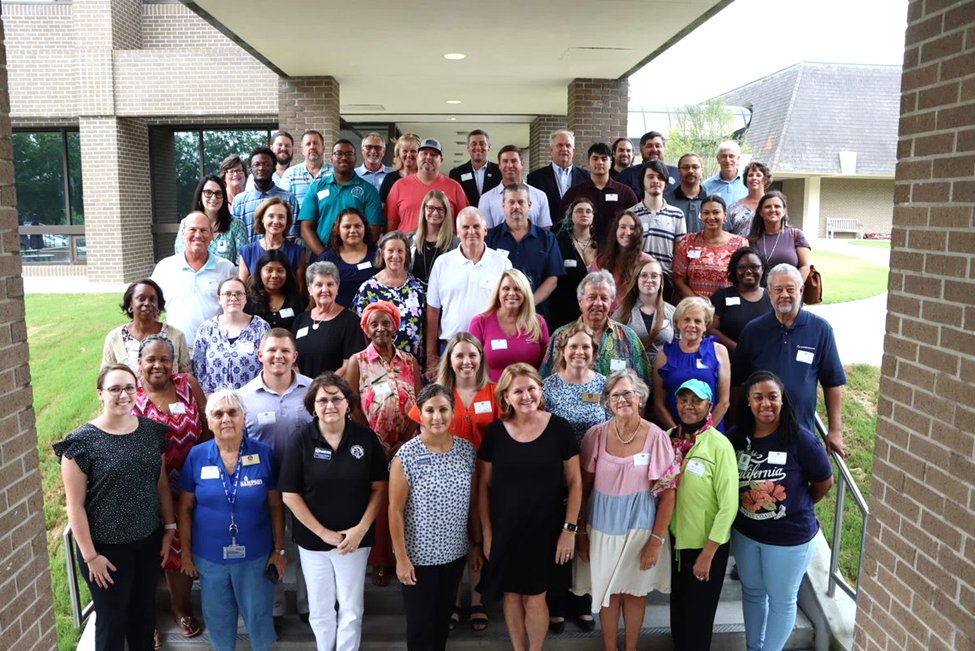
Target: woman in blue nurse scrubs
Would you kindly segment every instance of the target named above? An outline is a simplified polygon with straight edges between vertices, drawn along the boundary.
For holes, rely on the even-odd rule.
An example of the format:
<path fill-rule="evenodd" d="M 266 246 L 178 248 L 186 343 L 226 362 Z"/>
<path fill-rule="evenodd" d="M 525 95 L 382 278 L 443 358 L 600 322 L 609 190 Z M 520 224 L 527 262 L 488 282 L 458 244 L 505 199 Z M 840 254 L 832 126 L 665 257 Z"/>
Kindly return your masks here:
<path fill-rule="evenodd" d="M 182 571 L 189 576 L 200 578 L 202 608 L 211 643 L 218 651 L 231 651 L 236 647 L 238 613 L 242 618 L 249 633 L 251 648 L 257 651 L 269 649 L 276 641 L 273 617 L 274 582 L 283 576 L 286 564 L 284 552 L 284 509 L 274 470 L 276 466 L 270 446 L 243 436 L 246 409 L 236 391 L 223 389 L 213 393 L 207 403 L 206 414 L 214 439 L 193 448 L 183 467 L 178 484 L 181 491 L 178 512 L 179 529 L 182 541 Z"/>

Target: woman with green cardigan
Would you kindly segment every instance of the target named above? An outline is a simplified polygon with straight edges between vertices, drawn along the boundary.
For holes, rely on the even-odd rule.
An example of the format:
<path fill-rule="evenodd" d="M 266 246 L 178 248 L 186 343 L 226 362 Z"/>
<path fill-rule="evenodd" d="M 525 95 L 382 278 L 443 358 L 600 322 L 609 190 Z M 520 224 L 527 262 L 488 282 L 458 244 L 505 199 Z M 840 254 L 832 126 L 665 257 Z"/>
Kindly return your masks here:
<path fill-rule="evenodd" d="M 672 560 L 671 627 L 675 650 L 705 650 L 710 648 L 713 624 L 728 561 L 730 534 L 738 506 L 738 470 L 733 446 L 726 436 L 714 428 L 711 412 L 713 397 L 710 387 L 700 380 L 691 379 L 682 384 L 676 391 L 680 424 L 669 432 L 680 470 L 674 514 L 670 526 L 671 542 L 674 553 Z"/>

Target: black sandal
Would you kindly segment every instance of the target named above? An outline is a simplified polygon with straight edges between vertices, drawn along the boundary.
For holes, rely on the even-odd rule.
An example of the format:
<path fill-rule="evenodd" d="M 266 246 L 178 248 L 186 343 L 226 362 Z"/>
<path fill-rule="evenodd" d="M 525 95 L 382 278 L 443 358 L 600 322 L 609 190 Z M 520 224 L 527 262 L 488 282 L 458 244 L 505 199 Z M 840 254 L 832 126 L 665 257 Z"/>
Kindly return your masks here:
<path fill-rule="evenodd" d="M 449 632 L 453 632 L 456 628 L 460 621 L 461 616 L 462 612 L 460 605 L 455 605 L 453 611 L 449 620 Z"/>
<path fill-rule="evenodd" d="M 470 607 L 469 620 L 470 627 L 475 635 L 479 635 L 484 634 L 489 624 L 489 619 L 484 604 L 477 604 Z"/>

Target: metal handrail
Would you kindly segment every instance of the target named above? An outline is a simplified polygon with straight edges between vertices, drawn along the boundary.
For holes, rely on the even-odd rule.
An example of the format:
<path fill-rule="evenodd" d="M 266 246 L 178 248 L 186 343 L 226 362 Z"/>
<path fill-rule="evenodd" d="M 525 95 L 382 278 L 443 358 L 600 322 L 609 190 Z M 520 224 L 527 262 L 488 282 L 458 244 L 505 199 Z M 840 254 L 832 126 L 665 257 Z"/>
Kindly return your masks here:
<path fill-rule="evenodd" d="M 62 537 L 64 546 L 67 577 L 73 621 L 77 628 L 81 627 L 94 610 L 93 601 L 84 606 L 81 605 L 80 589 L 78 577 L 78 565 L 74 550 L 74 537 L 69 523 L 65 528 Z"/>
<path fill-rule="evenodd" d="M 837 586 L 855 601 L 857 600 L 858 589 L 863 557 L 869 513 L 868 505 L 843 458 L 834 452 L 831 455 L 839 471 L 836 486 L 837 492 L 833 532 L 830 556 L 829 578 L 827 596 L 833 597 Z M 857 587 L 852 587 L 838 569 L 842 539 L 842 524 L 844 515 L 845 499 L 847 490 L 852 496 L 855 504 L 861 512 L 863 518 L 857 574 Z M 817 430 L 821 437 L 825 440 L 828 430 L 817 413 L 815 420 Z"/>

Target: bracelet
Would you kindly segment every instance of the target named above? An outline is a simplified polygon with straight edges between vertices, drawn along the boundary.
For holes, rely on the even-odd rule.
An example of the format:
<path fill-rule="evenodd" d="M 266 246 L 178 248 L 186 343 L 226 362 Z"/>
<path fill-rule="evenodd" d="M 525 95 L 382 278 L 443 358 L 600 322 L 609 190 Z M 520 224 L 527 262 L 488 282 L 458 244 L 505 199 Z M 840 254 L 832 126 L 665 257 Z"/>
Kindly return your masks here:
<path fill-rule="evenodd" d="M 96 552 L 90 559 L 89 559 L 82 558 L 85 563 L 85 564 L 89 564 L 97 558 L 100 554 Z"/>
<path fill-rule="evenodd" d="M 656 539 L 657 540 L 662 544 L 666 542 L 666 540 L 664 537 L 651 532 L 651 534 L 650 535 L 652 539 Z"/>
<path fill-rule="evenodd" d="M 164 524 L 164 530 L 168 531 L 172 530 L 173 531 L 177 530 L 177 523 L 171 523 L 167 524 Z"/>

